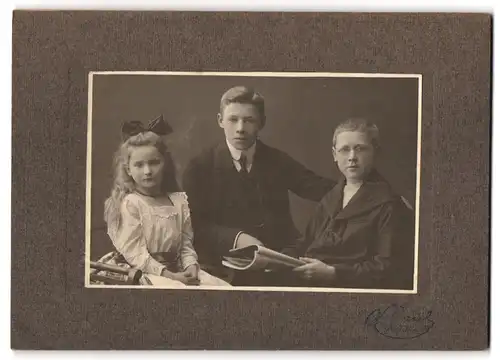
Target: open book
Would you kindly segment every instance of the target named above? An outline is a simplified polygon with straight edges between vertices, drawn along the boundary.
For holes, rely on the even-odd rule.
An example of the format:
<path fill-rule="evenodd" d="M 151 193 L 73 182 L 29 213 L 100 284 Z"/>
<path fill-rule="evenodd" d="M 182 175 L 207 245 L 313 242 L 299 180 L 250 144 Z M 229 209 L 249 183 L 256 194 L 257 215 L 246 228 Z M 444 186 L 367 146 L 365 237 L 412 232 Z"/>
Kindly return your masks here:
<path fill-rule="evenodd" d="M 287 268 L 294 268 L 305 264 L 304 261 L 289 256 L 262 246 L 256 245 L 252 245 L 243 248 L 230 250 L 227 256 L 224 256 L 222 263 L 226 267 L 238 270 L 275 270 Z"/>

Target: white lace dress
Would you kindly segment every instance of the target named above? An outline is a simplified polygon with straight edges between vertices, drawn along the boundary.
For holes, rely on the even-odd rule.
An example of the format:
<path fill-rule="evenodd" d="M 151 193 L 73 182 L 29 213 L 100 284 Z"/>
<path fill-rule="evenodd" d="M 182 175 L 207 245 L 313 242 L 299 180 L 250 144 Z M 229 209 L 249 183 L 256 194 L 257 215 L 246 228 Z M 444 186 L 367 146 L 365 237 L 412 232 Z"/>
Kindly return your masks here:
<path fill-rule="evenodd" d="M 183 283 L 160 276 L 164 268 L 172 272 L 178 272 L 182 271 L 192 264 L 197 264 L 198 257 L 192 244 L 193 234 L 188 201 L 185 192 L 173 192 L 162 198 L 149 197 L 138 193 L 128 194 L 123 200 L 120 211 L 121 215 L 120 224 L 108 224 L 108 234 L 117 251 L 104 256 L 100 261 L 107 263 L 124 267 L 133 267 L 141 270 L 144 274 L 141 283 L 145 284 L 184 287 Z M 201 270 L 199 270 L 200 285 L 231 286 L 226 282 Z"/>

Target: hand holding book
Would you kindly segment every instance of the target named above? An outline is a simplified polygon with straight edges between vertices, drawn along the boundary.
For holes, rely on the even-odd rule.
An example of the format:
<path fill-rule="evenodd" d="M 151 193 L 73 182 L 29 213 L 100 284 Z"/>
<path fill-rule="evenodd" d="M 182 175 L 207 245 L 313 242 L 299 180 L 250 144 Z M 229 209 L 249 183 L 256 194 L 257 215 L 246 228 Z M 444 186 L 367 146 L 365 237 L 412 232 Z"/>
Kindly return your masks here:
<path fill-rule="evenodd" d="M 305 261 L 306 264 L 293 269 L 293 272 L 297 273 L 300 277 L 306 280 L 320 280 L 330 282 L 334 280 L 336 276 L 336 272 L 335 267 L 328 265 L 317 259 L 303 257 L 299 260 Z"/>

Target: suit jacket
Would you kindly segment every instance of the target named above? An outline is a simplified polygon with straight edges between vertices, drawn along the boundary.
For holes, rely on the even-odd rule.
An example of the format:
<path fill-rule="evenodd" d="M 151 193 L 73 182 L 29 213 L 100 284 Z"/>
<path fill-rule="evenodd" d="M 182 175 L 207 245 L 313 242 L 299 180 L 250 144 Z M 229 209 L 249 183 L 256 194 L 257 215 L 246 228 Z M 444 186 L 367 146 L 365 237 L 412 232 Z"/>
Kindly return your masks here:
<path fill-rule="evenodd" d="M 313 284 L 319 286 L 369 288 L 386 288 L 413 289 L 414 221 L 413 211 L 406 206 L 399 195 L 394 193 L 390 185 L 374 170 L 344 209 L 342 208 L 345 179 L 339 182 L 320 202 L 306 229 L 304 237 L 299 240 L 293 250 L 287 248 L 285 252 L 291 255 L 315 258 L 335 267 L 337 276 L 336 280 L 329 284 Z"/>
<path fill-rule="evenodd" d="M 225 142 L 212 147 L 190 162 L 183 176 L 183 186 L 188 196 L 194 231 L 194 245 L 202 263 L 220 264 L 221 258 L 233 247 L 236 236 L 241 230 L 259 238 L 267 247 L 278 250 L 295 242 L 300 235 L 295 227 L 290 213 L 289 190 L 301 197 L 318 202 L 334 185 L 333 181 L 316 175 L 283 152 L 258 141 L 250 174 L 257 189 L 257 201 L 262 222 L 254 225 L 248 223 L 248 215 L 252 210 L 244 199 L 246 195 L 241 186 L 242 180 L 234 165 L 230 152 Z"/>

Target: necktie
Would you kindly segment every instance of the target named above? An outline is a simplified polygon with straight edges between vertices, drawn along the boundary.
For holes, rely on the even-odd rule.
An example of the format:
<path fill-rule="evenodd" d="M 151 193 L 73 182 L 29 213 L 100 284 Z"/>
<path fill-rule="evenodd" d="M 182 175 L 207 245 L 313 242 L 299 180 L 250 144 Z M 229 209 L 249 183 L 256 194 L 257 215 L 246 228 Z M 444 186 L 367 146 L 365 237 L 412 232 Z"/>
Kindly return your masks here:
<path fill-rule="evenodd" d="M 240 167 L 241 165 L 240 173 L 243 174 L 248 174 L 247 165 L 247 160 L 246 155 L 242 154 L 241 155 L 239 161 Z"/>

